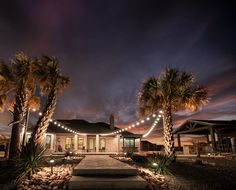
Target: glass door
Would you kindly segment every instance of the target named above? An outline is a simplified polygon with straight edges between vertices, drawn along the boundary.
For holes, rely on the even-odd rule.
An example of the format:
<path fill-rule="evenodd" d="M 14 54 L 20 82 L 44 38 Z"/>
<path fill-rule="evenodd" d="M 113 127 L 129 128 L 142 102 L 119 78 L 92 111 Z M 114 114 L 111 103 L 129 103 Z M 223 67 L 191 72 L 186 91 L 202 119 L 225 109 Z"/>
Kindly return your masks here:
<path fill-rule="evenodd" d="M 97 139 L 93 138 L 88 138 L 88 151 L 92 152 L 95 151 L 96 151 L 95 148 L 96 144 L 95 140 Z"/>

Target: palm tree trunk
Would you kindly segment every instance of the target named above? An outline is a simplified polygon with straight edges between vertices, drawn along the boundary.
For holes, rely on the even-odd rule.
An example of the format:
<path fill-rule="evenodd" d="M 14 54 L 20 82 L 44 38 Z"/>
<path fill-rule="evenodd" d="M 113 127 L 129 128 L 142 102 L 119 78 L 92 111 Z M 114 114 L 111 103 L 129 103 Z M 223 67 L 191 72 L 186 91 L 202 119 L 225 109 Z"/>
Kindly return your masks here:
<path fill-rule="evenodd" d="M 23 84 L 22 84 L 20 88 L 18 88 L 15 99 L 15 104 L 14 106 L 12 128 L 10 144 L 9 157 L 9 159 L 13 159 L 19 157 L 20 151 L 20 135 L 22 128 L 24 125 L 24 119 L 26 114 L 28 103 L 28 94 Z"/>
<path fill-rule="evenodd" d="M 57 92 L 56 85 L 51 91 L 48 96 L 48 100 L 45 108 L 42 114 L 42 115 L 39 119 L 33 132 L 31 136 L 31 140 L 35 142 L 36 143 L 43 145 L 44 143 L 44 136 L 46 132 L 49 125 L 49 122 L 52 117 L 54 113 L 55 107 L 56 109 L 57 97 Z"/>
<path fill-rule="evenodd" d="M 167 105 L 164 109 L 163 119 L 164 125 L 164 141 L 165 153 L 169 158 L 173 159 L 175 158 L 174 141 L 173 132 L 172 115 L 171 110 L 171 106 Z"/>

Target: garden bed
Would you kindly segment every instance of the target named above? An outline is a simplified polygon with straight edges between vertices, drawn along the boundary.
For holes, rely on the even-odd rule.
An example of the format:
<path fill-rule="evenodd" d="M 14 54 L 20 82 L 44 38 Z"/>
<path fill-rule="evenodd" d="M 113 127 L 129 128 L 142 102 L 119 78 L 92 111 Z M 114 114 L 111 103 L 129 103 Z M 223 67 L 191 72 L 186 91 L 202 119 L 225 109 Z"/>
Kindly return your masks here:
<path fill-rule="evenodd" d="M 40 171 L 35 174 L 33 174 L 31 179 L 26 179 L 28 178 L 23 179 L 19 184 L 15 185 L 14 185 L 13 181 L 9 181 L 9 179 L 13 177 L 10 172 L 5 174 L 5 179 L 0 180 L 0 184 L 1 190 L 17 189 L 20 190 L 61 190 L 68 189 L 68 183 L 72 175 L 71 176 L 74 167 L 84 158 L 82 157 L 75 157 L 73 158 L 59 159 L 55 159 L 55 164 L 54 162 L 52 169 L 50 164 L 46 163 L 45 167 L 43 167 L 41 171 Z M 4 170 L 3 167 L 0 171 L 1 176 L 4 176 Z M 14 168 L 11 168 L 11 169 L 7 171 L 13 171 Z"/>

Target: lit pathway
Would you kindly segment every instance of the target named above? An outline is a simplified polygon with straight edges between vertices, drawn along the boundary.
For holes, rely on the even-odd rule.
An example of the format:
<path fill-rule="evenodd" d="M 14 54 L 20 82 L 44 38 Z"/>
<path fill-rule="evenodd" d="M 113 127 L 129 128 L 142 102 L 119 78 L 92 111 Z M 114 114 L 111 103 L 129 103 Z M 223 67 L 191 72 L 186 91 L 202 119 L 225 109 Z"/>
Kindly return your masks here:
<path fill-rule="evenodd" d="M 69 184 L 69 189 L 144 189 L 147 184 L 144 179 L 137 175 L 137 169 L 117 160 L 106 155 L 87 155 L 74 169 L 72 178 Z"/>

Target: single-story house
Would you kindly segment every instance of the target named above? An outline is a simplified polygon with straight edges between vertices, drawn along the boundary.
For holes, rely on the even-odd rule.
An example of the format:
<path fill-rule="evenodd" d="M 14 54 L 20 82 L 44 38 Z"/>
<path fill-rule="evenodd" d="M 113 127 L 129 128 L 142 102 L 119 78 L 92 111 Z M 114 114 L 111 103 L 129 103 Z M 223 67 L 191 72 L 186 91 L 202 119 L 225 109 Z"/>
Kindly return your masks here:
<path fill-rule="evenodd" d="M 45 146 L 53 152 L 62 152 L 71 151 L 79 153 L 97 153 L 101 152 L 106 153 L 134 152 L 140 152 L 140 146 L 142 134 L 136 134 L 123 130 L 119 133 L 113 133 L 121 129 L 114 126 L 114 119 L 112 116 L 110 119 L 110 124 L 103 122 L 91 123 L 87 121 L 79 119 L 65 120 L 57 120 L 50 122 L 47 132 L 45 136 Z M 28 139 L 30 136 L 30 131 L 27 134 Z"/>

